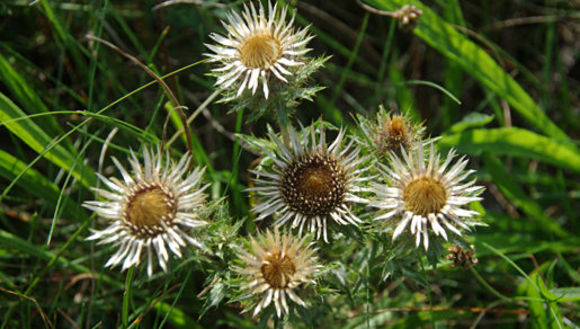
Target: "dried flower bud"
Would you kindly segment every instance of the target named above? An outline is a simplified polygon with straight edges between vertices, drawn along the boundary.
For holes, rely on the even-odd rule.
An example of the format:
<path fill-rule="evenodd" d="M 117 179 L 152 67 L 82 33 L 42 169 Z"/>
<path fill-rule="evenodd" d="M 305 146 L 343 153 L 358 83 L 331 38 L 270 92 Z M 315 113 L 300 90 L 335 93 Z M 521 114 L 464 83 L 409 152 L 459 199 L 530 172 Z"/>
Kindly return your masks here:
<path fill-rule="evenodd" d="M 417 26 L 418 20 L 423 13 L 420 9 L 413 5 L 405 5 L 400 9 L 394 12 L 393 15 L 398 21 L 400 27 L 411 30 Z"/>
<path fill-rule="evenodd" d="M 451 267 L 454 268 L 458 266 L 462 266 L 465 269 L 478 264 L 478 260 L 473 254 L 476 250 L 474 245 L 469 245 L 470 249 L 464 249 L 456 245 L 451 246 L 446 250 L 450 253 L 446 258 L 449 260 L 453 260 L 454 264 L 451 264 Z"/>
<path fill-rule="evenodd" d="M 361 140 L 377 158 L 388 160 L 390 152 L 394 152 L 400 154 L 401 148 L 410 151 L 414 150 L 419 143 L 425 143 L 422 139 L 423 133 L 425 129 L 422 125 L 414 122 L 407 115 L 395 114 L 388 112 L 381 106 L 374 120 L 370 120 L 363 116 L 358 116 L 361 130 L 364 136 L 361 136 Z"/>

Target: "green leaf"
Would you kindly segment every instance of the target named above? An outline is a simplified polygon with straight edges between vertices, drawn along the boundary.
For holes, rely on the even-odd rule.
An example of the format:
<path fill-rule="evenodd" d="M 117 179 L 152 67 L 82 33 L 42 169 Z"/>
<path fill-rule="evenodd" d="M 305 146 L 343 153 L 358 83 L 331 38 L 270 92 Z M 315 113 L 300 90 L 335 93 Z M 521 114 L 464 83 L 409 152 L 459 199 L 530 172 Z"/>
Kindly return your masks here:
<path fill-rule="evenodd" d="M 466 130 L 470 128 L 481 127 L 493 121 L 494 117 L 493 115 L 489 115 L 477 112 L 472 112 L 467 115 L 460 121 L 454 124 L 453 126 L 449 128 L 448 133 L 457 133 Z"/>
<path fill-rule="evenodd" d="M 528 283 L 527 288 L 529 297 L 536 298 L 550 299 L 542 302 L 531 300 L 529 302 L 531 312 L 538 321 L 537 323 L 533 322 L 537 328 L 563 328 L 561 324 L 562 323 L 561 314 L 557 304 L 554 302 L 562 302 L 565 300 L 559 296 L 552 294 L 545 285 L 541 276 L 535 273 L 530 276 L 530 278 L 534 283 L 533 285 Z M 545 303 L 549 307 L 546 311 Z"/>
<path fill-rule="evenodd" d="M 484 86 L 493 91 L 508 102 L 518 113 L 534 126 L 548 135 L 559 139 L 564 142 L 570 142 L 569 137 L 555 124 L 544 113 L 518 83 L 495 62 L 486 52 L 455 29 L 452 25 L 447 23 L 428 7 L 419 1 L 399 0 L 367 0 L 368 3 L 382 10 L 395 11 L 405 5 L 414 4 L 424 12 L 419 20 L 418 26 L 413 30 L 415 34 L 449 59 L 455 62 Z"/>
<path fill-rule="evenodd" d="M 535 286 L 531 284 L 527 281 L 525 281 L 525 285 L 527 294 L 530 298 L 528 306 L 533 319 L 532 323 L 532 328 L 548 329 L 548 316 L 544 304 L 540 299 L 541 297 L 540 292 Z M 530 278 L 536 282 L 540 282 L 541 278 L 537 274 L 533 274 Z"/>
<path fill-rule="evenodd" d="M 476 129 L 443 136 L 439 141 L 439 145 L 445 147 L 456 147 L 460 153 L 466 153 L 474 155 L 478 155 L 482 152 L 489 152 L 496 155 L 507 155 L 517 157 L 532 158 L 564 168 L 580 172 L 580 153 L 574 145 L 557 141 L 521 128 L 508 127 L 493 129 Z"/>
<path fill-rule="evenodd" d="M 559 288 L 551 289 L 549 291 L 550 295 L 547 296 L 553 296 L 553 298 L 557 299 L 558 302 L 579 301 L 580 299 L 580 287 L 567 287 L 563 288 Z"/>
<path fill-rule="evenodd" d="M 580 300 L 580 287 L 568 287 L 560 288 L 548 289 L 542 280 L 538 277 L 536 283 L 540 289 L 541 292 L 544 297 L 549 299 L 555 302 L 567 302 L 576 301 Z"/>
<path fill-rule="evenodd" d="M 4 94 L 0 93 L 0 126 L 4 126 L 36 152 L 44 157 L 56 165 L 68 172 L 72 171 L 72 175 L 85 186 L 93 186 L 96 178 L 93 170 L 88 167 L 76 162 L 76 156 L 72 154 L 62 146 L 54 144 L 54 138 L 52 138 L 36 124 L 30 120 L 12 120 L 27 116 L 21 109 L 8 98 Z"/>

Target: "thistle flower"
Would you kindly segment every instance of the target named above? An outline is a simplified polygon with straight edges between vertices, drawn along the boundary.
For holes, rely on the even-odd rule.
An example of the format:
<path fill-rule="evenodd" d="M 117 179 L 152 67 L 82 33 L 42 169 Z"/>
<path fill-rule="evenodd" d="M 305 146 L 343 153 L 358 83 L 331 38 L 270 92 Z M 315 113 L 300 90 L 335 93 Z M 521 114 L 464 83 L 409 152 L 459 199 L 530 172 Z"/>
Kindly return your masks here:
<path fill-rule="evenodd" d="M 293 74 L 287 69 L 304 64 L 303 56 L 311 50 L 304 46 L 314 37 L 308 35 L 307 28 L 295 31 L 292 26 L 295 18 L 294 12 L 287 24 L 286 19 L 288 10 L 285 5 L 279 11 L 276 3 L 273 7 L 269 0 L 267 17 L 261 2 L 257 11 L 254 5 L 245 6 L 241 16 L 235 10 L 226 15 L 228 22 L 222 22 L 227 31 L 227 37 L 213 32 L 210 36 L 218 45 L 205 44 L 214 54 L 207 54 L 212 62 L 220 62 L 220 66 L 212 70 L 217 76 L 216 86 L 220 88 L 228 88 L 237 83 L 237 98 L 247 89 L 255 94 L 261 79 L 264 99 L 269 97 L 269 91 L 268 82 L 273 74 L 280 81 L 287 83 L 287 77 Z"/>
<path fill-rule="evenodd" d="M 243 266 L 237 269 L 246 282 L 243 288 L 247 296 L 260 296 L 260 300 L 255 307 L 253 316 L 257 315 L 262 310 L 269 306 L 273 300 L 278 318 L 284 313 L 290 313 L 286 296 L 292 301 L 304 307 L 307 305 L 294 291 L 302 284 L 315 284 L 313 279 L 318 273 L 321 266 L 317 265 L 316 249 L 310 247 L 307 238 L 298 239 L 289 234 L 281 234 L 276 228 L 273 233 L 268 231 L 258 239 L 252 237 L 250 241 L 249 250 L 242 250 L 240 256 Z"/>
<path fill-rule="evenodd" d="M 327 224 L 329 220 L 341 225 L 356 225 L 362 222 L 348 207 L 351 202 L 363 203 L 368 201 L 356 195 L 362 188 L 358 185 L 366 179 L 360 175 L 365 169 L 357 169 L 366 158 L 358 158 L 359 148 L 352 148 L 354 140 L 342 149 L 345 130 L 340 130 L 335 140 L 327 147 L 324 129 L 321 125 L 316 132 L 313 126 L 308 129 L 304 129 L 301 137 L 292 127 L 288 131 L 288 143 L 281 142 L 271 130 L 268 135 L 275 146 L 272 150 L 262 149 L 274 162 L 271 167 L 251 172 L 257 176 L 255 180 L 256 186 L 247 190 L 255 193 L 260 200 L 253 210 L 258 215 L 256 222 L 272 215 L 277 217 L 275 224 L 279 226 L 291 221 L 291 228 L 298 228 L 301 236 L 305 225 L 310 232 L 315 232 L 318 240 L 322 234 L 325 242 L 328 242 L 327 231 Z"/>
<path fill-rule="evenodd" d="M 107 267 L 122 264 L 123 270 L 140 264 L 142 255 L 146 253 L 147 261 L 147 272 L 150 277 L 153 272 L 153 253 L 163 271 L 167 271 L 168 249 L 178 257 L 182 257 L 181 250 L 188 243 L 200 248 L 204 248 L 202 242 L 190 236 L 189 231 L 208 224 L 199 218 L 197 211 L 203 206 L 205 196 L 202 192 L 208 186 L 200 187 L 204 169 L 197 168 L 188 174 L 188 165 L 191 160 L 189 154 L 184 155 L 176 164 L 167 157 L 163 162 L 159 149 L 155 155 L 154 150 L 143 149 L 144 164 L 142 166 L 132 151 L 129 160 L 133 173 L 129 174 L 123 165 L 113 156 L 113 161 L 121 174 L 123 181 L 114 177 L 108 178 L 98 175 L 100 179 L 109 189 L 92 188 L 98 195 L 107 201 L 85 201 L 83 206 L 93 211 L 102 218 L 110 222 L 109 226 L 102 231 L 94 230 L 87 240 L 99 240 L 99 244 L 113 244 L 117 250 L 104 266 Z M 188 177 L 182 178 L 185 173 Z"/>
<path fill-rule="evenodd" d="M 419 124 L 415 124 L 406 115 L 388 113 L 381 105 L 374 121 L 359 115 L 358 119 L 362 131 L 364 135 L 363 138 L 367 145 L 370 146 L 370 151 L 383 158 L 388 158 L 389 152 L 399 152 L 402 146 L 406 150 L 412 150 L 416 147 L 418 143 L 422 143 L 421 139 L 424 132 L 424 127 Z"/>
<path fill-rule="evenodd" d="M 392 219 L 397 221 L 393 235 L 393 239 L 397 238 L 409 224 L 410 231 L 415 237 L 417 248 L 422 242 L 426 251 L 430 242 L 428 236 L 430 229 L 438 236 L 448 239 L 446 228 L 458 235 L 462 235 L 457 227 L 467 230 L 472 226 L 479 225 L 476 221 L 470 220 L 479 213 L 464 208 L 468 203 L 483 199 L 478 196 L 483 191 L 483 187 L 475 185 L 475 179 L 464 183 L 466 178 L 472 174 L 474 170 L 464 170 L 469 161 L 463 157 L 450 166 L 455 154 L 454 149 L 449 152 L 444 162 L 440 165 L 440 155 L 435 152 L 432 143 L 426 159 L 423 145 L 419 144 L 415 151 L 409 152 L 402 150 L 402 156 L 404 163 L 397 155 L 390 153 L 391 168 L 381 164 L 379 169 L 390 182 L 391 186 L 375 183 L 371 188 L 378 197 L 369 204 L 387 212 L 377 217 L 376 220 Z"/>

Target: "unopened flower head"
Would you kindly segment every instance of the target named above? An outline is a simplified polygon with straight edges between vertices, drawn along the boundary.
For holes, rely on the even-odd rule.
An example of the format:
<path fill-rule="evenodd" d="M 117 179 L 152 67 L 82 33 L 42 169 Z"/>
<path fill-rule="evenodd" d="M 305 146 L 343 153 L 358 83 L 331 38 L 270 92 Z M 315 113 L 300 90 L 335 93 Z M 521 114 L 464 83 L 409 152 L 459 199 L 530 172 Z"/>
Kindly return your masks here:
<path fill-rule="evenodd" d="M 468 230 L 479 223 L 472 218 L 479 213 L 465 208 L 471 202 L 481 200 L 479 196 L 483 190 L 482 186 L 475 185 L 476 180 L 465 181 L 475 170 L 464 170 L 469 161 L 463 157 L 451 165 L 452 161 L 455 156 L 455 151 L 451 150 L 444 161 L 440 163 L 440 156 L 433 148 L 432 143 L 426 157 L 423 145 L 419 144 L 415 151 L 409 152 L 402 150 L 402 159 L 392 153 L 390 162 L 391 168 L 380 163 L 380 168 L 390 185 L 386 185 L 375 183 L 372 188 L 377 198 L 369 204 L 384 211 L 375 220 L 391 220 L 396 227 L 393 234 L 393 239 L 399 237 L 408 226 L 411 234 L 415 235 L 415 239 L 417 248 L 421 243 L 427 251 L 429 243 L 429 231 L 448 240 L 447 229 L 456 234 L 461 235 L 460 229 Z"/>
<path fill-rule="evenodd" d="M 346 147 L 342 147 L 345 131 L 340 129 L 335 140 L 328 147 L 322 125 L 316 129 L 312 126 L 303 130 L 300 136 L 294 129 L 289 129 L 287 141 L 283 142 L 270 130 L 269 137 L 277 147 L 270 150 L 264 149 L 264 152 L 274 161 L 271 167 L 252 172 L 257 176 L 255 180 L 256 186 L 248 190 L 254 192 L 260 201 L 252 210 L 259 214 L 256 220 L 261 220 L 271 215 L 276 215 L 276 225 L 282 225 L 290 221 L 292 228 L 299 228 L 299 235 L 302 235 L 305 225 L 307 231 L 316 232 L 316 238 L 324 237 L 324 241 L 328 243 L 327 226 L 329 221 L 342 225 L 362 223 L 360 219 L 350 211 L 350 202 L 363 203 L 367 201 L 356 194 L 362 190 L 360 184 L 365 178 L 360 174 L 365 170 L 357 168 L 366 160 L 358 157 L 359 148 L 353 148 L 354 139 Z"/>
<path fill-rule="evenodd" d="M 255 306 L 253 313 L 254 317 L 267 307 L 273 302 L 277 316 L 281 317 L 284 313 L 289 313 L 288 299 L 306 308 L 306 304 L 296 291 L 302 284 L 315 284 L 314 279 L 320 268 L 315 254 L 316 250 L 310 246 L 307 236 L 300 239 L 289 234 L 281 233 L 276 228 L 274 232 L 268 231 L 260 237 L 250 239 L 249 250 L 241 250 L 241 259 L 243 264 L 238 270 L 244 277 L 245 284 L 242 288 L 247 296 L 259 296 L 259 301 Z"/>
<path fill-rule="evenodd" d="M 93 211 L 102 218 L 110 222 L 109 226 L 103 230 L 95 230 L 86 240 L 100 240 L 99 244 L 113 243 L 117 250 L 104 266 L 115 266 L 121 264 L 123 270 L 140 264 L 142 256 L 147 258 L 147 272 L 150 277 L 153 273 L 154 256 L 161 267 L 166 272 L 170 251 L 178 257 L 182 257 L 181 248 L 188 243 L 203 249 L 203 243 L 190 235 L 190 230 L 206 225 L 206 222 L 199 218 L 198 212 L 203 205 L 205 197 L 202 191 L 208 186 L 200 187 L 204 169 L 197 168 L 192 172 L 187 171 L 191 157 L 186 153 L 176 165 L 168 156 L 163 161 L 161 152 L 143 148 L 144 164 L 141 164 L 132 151 L 129 160 L 133 173 L 129 173 L 119 161 L 113 157 L 113 161 L 121 174 L 123 181 L 114 177 L 108 178 L 98 175 L 108 189 L 92 189 L 106 201 L 85 201 L 83 206 Z"/>
<path fill-rule="evenodd" d="M 370 151 L 376 154 L 378 157 L 387 159 L 391 152 L 400 152 L 402 146 L 407 151 L 413 150 L 419 143 L 423 143 L 421 139 L 425 128 L 422 125 L 413 123 L 410 118 L 402 114 L 395 114 L 388 112 L 381 106 L 376 116 L 376 120 L 369 120 L 362 116 L 358 116 L 361 129 L 364 135 L 363 138 L 370 147 Z"/>
<path fill-rule="evenodd" d="M 206 46 L 214 52 L 208 55 L 212 62 L 218 62 L 220 66 L 212 70 L 217 76 L 216 87 L 227 89 L 231 87 L 237 89 L 236 96 L 239 97 L 246 89 L 255 94 L 261 81 L 263 97 L 267 99 L 270 92 L 269 83 L 273 77 L 286 84 L 293 68 L 304 64 L 304 56 L 310 49 L 305 47 L 312 38 L 308 33 L 308 29 L 294 30 L 293 25 L 295 17 L 295 12 L 291 16 L 289 22 L 285 22 L 288 15 L 288 8 L 284 6 L 280 9 L 277 3 L 273 6 L 269 0 L 267 16 L 261 2 L 258 11 L 253 3 L 248 6 L 244 5 L 244 11 L 240 14 L 234 10 L 227 15 L 227 22 L 222 22 L 227 31 L 226 37 L 213 32 L 210 36 L 217 44 Z"/>

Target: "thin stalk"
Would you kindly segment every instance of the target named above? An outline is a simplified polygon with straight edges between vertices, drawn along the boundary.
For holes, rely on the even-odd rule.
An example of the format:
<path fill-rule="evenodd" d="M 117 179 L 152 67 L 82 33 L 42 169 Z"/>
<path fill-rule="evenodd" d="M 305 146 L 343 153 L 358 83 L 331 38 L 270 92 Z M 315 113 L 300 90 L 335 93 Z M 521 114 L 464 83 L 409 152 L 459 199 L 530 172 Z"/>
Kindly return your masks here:
<path fill-rule="evenodd" d="M 421 267 L 421 273 L 426 286 L 428 301 L 429 299 L 429 307 L 430 317 L 432 328 L 436 328 L 433 310 L 432 290 L 428 279 L 427 272 L 424 266 L 422 259 L 421 260 L 420 258 L 419 263 Z"/>
<path fill-rule="evenodd" d="M 239 184 L 239 165 L 241 153 L 242 151 L 240 145 L 237 141 L 238 140 L 237 135 L 234 141 L 234 149 L 232 161 L 233 165 L 231 176 L 230 184 L 231 192 L 232 190 L 233 203 L 235 210 L 241 213 L 246 213 L 244 208 L 242 195 L 241 190 Z M 242 129 L 243 119 L 243 110 L 239 110 L 236 121 L 236 134 L 240 133 Z"/>
<path fill-rule="evenodd" d="M 334 93 L 330 102 L 330 104 L 334 106 L 338 98 L 346 79 L 349 74 L 353 64 L 358 55 L 358 52 L 362 43 L 365 34 L 369 19 L 370 13 L 366 12 L 363 20 L 359 35 L 357 39 L 353 50 L 345 68 L 341 75 L 340 79 L 335 88 Z"/>
<path fill-rule="evenodd" d="M 201 112 L 221 93 L 223 89 L 217 89 L 201 104 L 199 106 L 193 113 L 186 121 L 186 125 L 184 127 L 180 128 L 178 132 L 174 133 L 174 134 L 167 143 L 167 147 L 170 147 L 175 140 L 179 137 L 179 133 L 180 134 L 184 131 L 185 127 L 188 127 Z M 163 134 L 165 135 L 165 128 Z"/>
<path fill-rule="evenodd" d="M 375 246 L 375 242 L 371 241 L 371 245 L 369 250 L 367 266 L 366 271 L 367 280 L 366 285 L 366 310 L 365 314 L 366 322 L 366 328 L 370 328 L 371 303 L 370 284 L 371 286 L 371 266 L 374 261 Z"/>
<path fill-rule="evenodd" d="M 129 306 L 129 305 L 132 295 L 131 285 L 133 280 L 135 267 L 133 266 L 129 268 L 126 279 L 125 286 L 125 290 L 123 295 L 122 316 L 122 327 L 124 328 L 128 328 Z"/>
<path fill-rule="evenodd" d="M 0 196 L 0 201 L 5 197 L 26 171 L 36 164 L 36 163 L 56 146 L 65 140 L 73 133 L 89 123 L 93 118 L 89 117 L 74 127 L 50 144 L 31 161 L 27 165 L 11 182 L 4 190 Z M 159 81 L 155 80 L 148 83 L 126 94 L 99 110 L 94 114 L 101 114 L 124 100 Z M 206 59 L 185 66 L 169 73 L 161 77 L 161 79 L 165 79 L 176 74 L 186 70 L 197 65 L 209 61 Z M 82 184 L 84 185 L 88 187 L 88 185 Z"/>
<path fill-rule="evenodd" d="M 35 287 L 40 283 L 40 279 L 46 275 L 62 254 L 78 236 L 78 235 L 88 227 L 90 223 L 90 220 L 86 220 L 71 236 L 68 241 L 64 244 L 52 258 L 39 274 L 34 278 L 28 287 L 22 295 L 29 296 Z M 14 308 L 19 304 L 17 303 L 10 305 L 9 307 L 4 315 L 4 320 L 0 328 L 3 329 L 8 325 L 10 317 L 14 311 Z"/>
<path fill-rule="evenodd" d="M 289 127 L 289 123 L 288 114 L 286 110 L 286 107 L 283 101 L 279 101 L 276 110 L 278 121 L 280 128 L 280 132 L 282 137 L 282 141 L 287 145 L 290 143 L 288 129 Z"/>
<path fill-rule="evenodd" d="M 97 41 L 106 45 L 119 53 L 130 60 L 141 68 L 152 77 L 160 84 L 167 94 L 173 106 L 177 111 L 182 122 L 183 126 L 183 131 L 186 137 L 188 151 L 193 155 L 193 144 L 190 131 L 188 128 L 187 120 L 185 115 L 178 100 L 167 84 L 154 72 L 144 64 L 135 57 L 129 54 L 121 49 L 115 45 L 105 40 L 89 34 L 86 38 Z M 162 141 L 161 150 L 162 154 L 164 150 Z M 192 167 L 194 162 L 190 162 L 190 170 Z"/>
<path fill-rule="evenodd" d="M 392 44 L 396 27 L 396 20 L 391 20 L 390 24 L 387 38 L 383 52 L 382 59 L 377 76 L 377 83 L 375 93 L 375 97 L 378 101 L 381 93 L 382 87 L 385 77 L 385 73 L 387 65 L 388 59 Z"/>
<path fill-rule="evenodd" d="M 488 283 L 485 280 L 473 267 L 470 267 L 469 269 L 476 279 L 490 292 L 494 295 L 502 300 L 507 301 L 512 301 L 512 299 L 502 294 L 495 289 Z"/>

